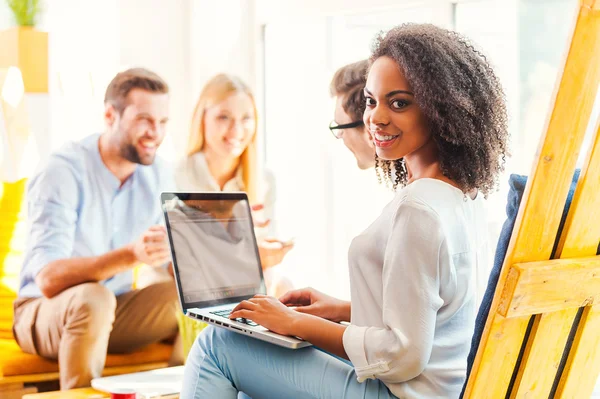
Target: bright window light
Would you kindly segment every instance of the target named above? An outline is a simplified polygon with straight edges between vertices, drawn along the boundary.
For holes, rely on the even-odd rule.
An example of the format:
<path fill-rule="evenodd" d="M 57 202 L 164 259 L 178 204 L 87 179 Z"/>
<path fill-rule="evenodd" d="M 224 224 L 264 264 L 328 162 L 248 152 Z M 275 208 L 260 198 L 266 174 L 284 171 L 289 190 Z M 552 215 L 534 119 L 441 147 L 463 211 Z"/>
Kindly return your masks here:
<path fill-rule="evenodd" d="M 24 93 L 24 86 L 21 72 L 18 68 L 14 67 L 9 67 L 5 81 L 2 89 L 1 96 L 4 102 L 16 109 L 23 97 Z"/>

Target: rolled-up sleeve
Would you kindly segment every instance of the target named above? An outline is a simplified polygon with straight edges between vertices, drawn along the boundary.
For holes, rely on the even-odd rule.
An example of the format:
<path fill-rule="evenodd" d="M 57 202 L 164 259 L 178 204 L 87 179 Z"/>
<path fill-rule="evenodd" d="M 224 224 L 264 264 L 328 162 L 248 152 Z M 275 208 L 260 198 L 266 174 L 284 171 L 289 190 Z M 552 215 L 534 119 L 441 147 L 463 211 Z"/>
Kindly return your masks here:
<path fill-rule="evenodd" d="M 34 280 L 36 275 L 50 262 L 71 257 L 73 250 L 75 233 L 78 217 L 78 206 L 79 190 L 75 168 L 65 161 L 58 159 L 51 159 L 45 168 L 30 181 L 27 191 L 29 231 L 26 254 L 21 277 L 26 280 Z"/>
<path fill-rule="evenodd" d="M 429 207 L 418 202 L 405 202 L 400 205 L 393 218 L 391 232 L 387 240 L 383 264 L 382 301 L 384 327 L 359 326 L 351 324 L 344 333 L 343 342 L 347 355 L 354 365 L 358 380 L 361 382 L 369 378 L 376 378 L 385 382 L 400 383 L 414 378 L 423 372 L 429 360 L 432 351 L 437 312 L 443 304 L 440 294 L 440 253 L 445 241 L 442 227 L 437 214 Z"/>

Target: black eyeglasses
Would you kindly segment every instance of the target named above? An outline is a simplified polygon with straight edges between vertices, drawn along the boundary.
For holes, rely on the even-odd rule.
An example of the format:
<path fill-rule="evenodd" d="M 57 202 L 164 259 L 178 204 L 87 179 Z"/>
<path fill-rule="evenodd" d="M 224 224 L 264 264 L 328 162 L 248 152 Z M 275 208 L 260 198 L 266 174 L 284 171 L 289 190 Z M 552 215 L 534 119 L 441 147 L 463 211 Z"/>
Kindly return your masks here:
<path fill-rule="evenodd" d="M 339 125 L 334 121 L 332 121 L 329 125 L 329 129 L 335 138 L 337 139 L 341 138 L 342 132 L 343 129 L 347 129 L 354 128 L 361 126 L 365 123 L 361 120 L 362 121 L 357 121 L 346 124 Z M 335 131 L 337 130 L 338 132 Z"/>

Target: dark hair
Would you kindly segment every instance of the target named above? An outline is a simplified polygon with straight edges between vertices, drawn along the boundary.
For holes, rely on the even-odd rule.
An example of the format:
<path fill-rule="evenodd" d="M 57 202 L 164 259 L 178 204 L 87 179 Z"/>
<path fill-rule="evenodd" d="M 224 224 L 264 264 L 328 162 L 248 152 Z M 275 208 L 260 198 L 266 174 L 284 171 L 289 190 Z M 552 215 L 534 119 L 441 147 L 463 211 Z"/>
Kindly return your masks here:
<path fill-rule="evenodd" d="M 355 121 L 362 121 L 364 112 L 366 107 L 366 100 L 363 92 L 366 82 L 366 77 L 369 64 L 368 60 L 363 60 L 344 66 L 337 70 L 330 84 L 330 92 L 331 96 L 345 96 L 342 107 L 347 114 Z"/>
<path fill-rule="evenodd" d="M 466 192 L 476 188 L 486 196 L 497 187 L 497 177 L 504 168 L 508 142 L 507 115 L 504 92 L 498 79 L 484 56 L 465 38 L 458 33 L 427 24 L 404 24 L 380 35 L 375 42 L 370 63 L 383 56 L 391 57 L 402 70 L 414 93 L 415 101 L 427 119 L 429 128 L 438 147 L 442 173 L 457 183 Z M 391 168 L 395 169 L 396 177 L 394 184 L 403 186 L 408 182 L 403 160 L 387 161 L 378 159 L 376 164 L 391 182 Z"/>
<path fill-rule="evenodd" d="M 155 73 L 143 68 L 132 68 L 117 74 L 108 85 L 105 95 L 104 103 L 111 103 L 120 114 L 126 107 L 125 100 L 128 94 L 134 89 L 140 89 L 155 93 L 169 93 L 169 88 L 165 81 Z"/>

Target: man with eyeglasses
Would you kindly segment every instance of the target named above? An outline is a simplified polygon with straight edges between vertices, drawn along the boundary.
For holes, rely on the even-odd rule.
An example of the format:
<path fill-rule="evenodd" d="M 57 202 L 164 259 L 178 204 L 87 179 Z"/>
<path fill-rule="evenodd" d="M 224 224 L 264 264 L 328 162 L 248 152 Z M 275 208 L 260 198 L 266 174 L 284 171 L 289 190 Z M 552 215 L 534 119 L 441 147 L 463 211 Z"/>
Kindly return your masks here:
<path fill-rule="evenodd" d="M 330 124 L 329 128 L 335 138 L 343 140 L 344 144 L 355 156 L 359 168 L 364 170 L 375 166 L 375 148 L 371 137 L 363 123 L 363 114 L 366 107 L 366 100 L 363 92 L 366 82 L 368 63 L 367 59 L 345 66 L 337 70 L 330 84 L 330 94 L 336 98 L 336 105 L 334 119 Z"/>

